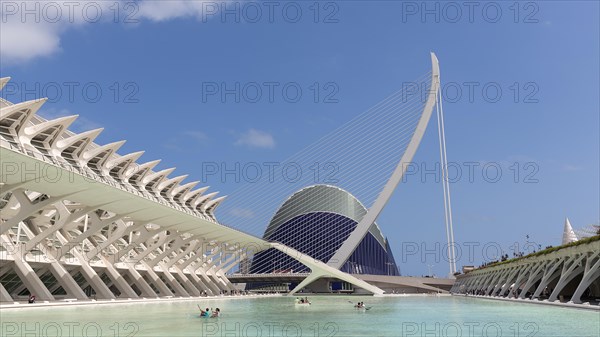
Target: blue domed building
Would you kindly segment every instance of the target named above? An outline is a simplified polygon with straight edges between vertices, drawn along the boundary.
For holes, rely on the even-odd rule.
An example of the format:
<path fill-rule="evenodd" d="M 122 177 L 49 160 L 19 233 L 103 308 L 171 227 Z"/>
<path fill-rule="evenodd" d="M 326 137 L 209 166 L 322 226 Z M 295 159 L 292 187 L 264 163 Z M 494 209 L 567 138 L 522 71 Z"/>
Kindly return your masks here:
<path fill-rule="evenodd" d="M 348 237 L 368 210 L 350 193 L 337 187 L 328 185 L 314 185 L 300 190 L 288 198 L 276 212 L 269 224 L 263 236 L 264 240 L 279 242 L 321 261 L 327 263 Z M 387 239 L 381 231 L 377 223 L 374 223 L 346 262 L 341 268 L 342 271 L 353 274 L 390 275 L 395 276 L 400 275 Z M 311 272 L 308 268 L 292 258 L 275 249 L 270 249 L 256 254 L 250 266 L 250 273 L 257 274 L 263 273 L 292 272 L 296 273 Z"/>

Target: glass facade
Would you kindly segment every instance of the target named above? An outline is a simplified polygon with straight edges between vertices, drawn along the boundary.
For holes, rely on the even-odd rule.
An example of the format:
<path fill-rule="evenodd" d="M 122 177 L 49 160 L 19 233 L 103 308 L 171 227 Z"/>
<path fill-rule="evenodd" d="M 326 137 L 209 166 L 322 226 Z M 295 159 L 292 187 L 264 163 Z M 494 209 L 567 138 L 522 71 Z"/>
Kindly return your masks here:
<path fill-rule="evenodd" d="M 326 263 L 340 247 L 357 225 L 359 220 L 366 213 L 366 209 L 349 193 L 336 187 L 325 185 L 317 185 L 299 191 L 284 203 L 274 217 L 264 236 L 265 240 L 279 242 Z M 377 225 L 373 224 L 372 228 L 365 236 L 344 265 L 341 270 L 348 273 L 359 274 L 390 275 L 399 276 L 400 274 L 387 240 L 381 233 Z M 309 268 L 274 248 L 255 254 L 250 267 L 250 273 L 269 273 L 310 272 Z M 326 200 L 317 206 L 314 202 L 314 196 L 327 196 Z M 344 205 L 342 210 L 338 205 Z M 312 203 L 311 207 L 306 206 Z"/>

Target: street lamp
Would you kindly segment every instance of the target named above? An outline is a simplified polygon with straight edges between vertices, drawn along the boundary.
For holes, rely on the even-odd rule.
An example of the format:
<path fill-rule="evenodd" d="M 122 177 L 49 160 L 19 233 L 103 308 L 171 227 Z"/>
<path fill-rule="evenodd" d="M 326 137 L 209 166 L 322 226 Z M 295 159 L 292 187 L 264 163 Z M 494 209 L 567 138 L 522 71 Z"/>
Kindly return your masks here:
<path fill-rule="evenodd" d="M 390 266 L 394 265 L 394 263 L 388 262 L 385 263 L 387 267 L 387 275 L 390 276 L 391 274 L 391 270 Z"/>
<path fill-rule="evenodd" d="M 432 270 L 431 268 L 435 266 L 436 265 L 427 265 L 429 272 L 428 276 L 431 277 L 433 277 Z"/>

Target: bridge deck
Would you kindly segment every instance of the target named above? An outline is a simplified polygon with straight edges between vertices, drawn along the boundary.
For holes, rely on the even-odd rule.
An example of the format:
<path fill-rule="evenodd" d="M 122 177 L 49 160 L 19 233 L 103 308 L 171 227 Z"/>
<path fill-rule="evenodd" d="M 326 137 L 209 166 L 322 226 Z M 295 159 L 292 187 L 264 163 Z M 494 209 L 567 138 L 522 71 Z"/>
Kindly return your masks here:
<path fill-rule="evenodd" d="M 398 276 L 358 274 L 351 274 L 355 277 L 390 292 L 394 289 L 403 289 L 403 291 L 412 290 L 415 292 L 447 292 L 456 281 L 453 279 L 418 277 Z M 267 274 L 237 274 L 227 275 L 227 278 L 233 283 L 267 282 L 280 283 L 299 283 L 309 276 L 309 273 L 271 273 Z"/>

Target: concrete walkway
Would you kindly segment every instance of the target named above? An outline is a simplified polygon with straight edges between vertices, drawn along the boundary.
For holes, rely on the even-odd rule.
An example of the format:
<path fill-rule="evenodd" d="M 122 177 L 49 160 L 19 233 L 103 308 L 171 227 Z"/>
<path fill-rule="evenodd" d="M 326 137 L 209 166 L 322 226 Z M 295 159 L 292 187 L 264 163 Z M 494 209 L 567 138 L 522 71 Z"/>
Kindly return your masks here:
<path fill-rule="evenodd" d="M 91 305 L 129 304 L 136 303 L 148 303 L 169 302 L 192 301 L 220 300 L 227 299 L 240 299 L 244 298 L 251 299 L 255 298 L 274 297 L 283 296 L 280 294 L 252 294 L 250 295 L 220 296 L 196 297 L 146 298 L 134 299 L 99 300 L 77 300 L 45 301 L 41 301 L 31 304 L 24 302 L 0 302 L 0 310 L 25 310 L 31 308 L 60 307 Z"/>
<path fill-rule="evenodd" d="M 560 307 L 573 308 L 579 309 L 600 311 L 600 305 L 596 304 L 591 304 L 588 302 L 581 304 L 577 304 L 570 302 L 564 302 L 556 301 L 552 302 L 547 300 L 543 300 L 519 299 L 512 298 L 498 297 L 475 295 L 453 294 L 451 296 L 459 296 L 468 298 L 472 298 L 488 300 L 494 300 L 510 302 L 528 304 L 547 305 Z"/>

